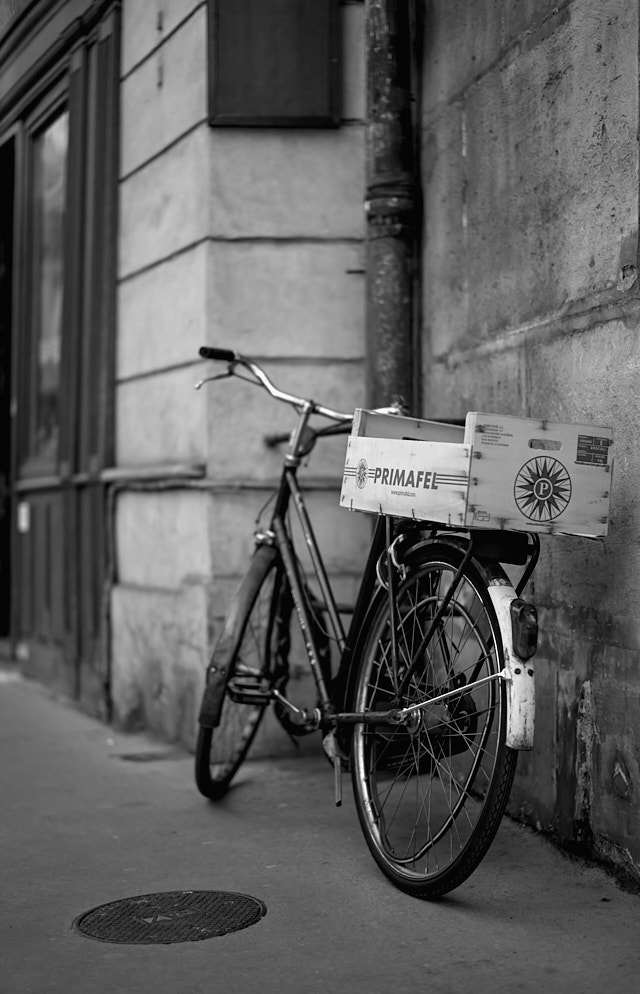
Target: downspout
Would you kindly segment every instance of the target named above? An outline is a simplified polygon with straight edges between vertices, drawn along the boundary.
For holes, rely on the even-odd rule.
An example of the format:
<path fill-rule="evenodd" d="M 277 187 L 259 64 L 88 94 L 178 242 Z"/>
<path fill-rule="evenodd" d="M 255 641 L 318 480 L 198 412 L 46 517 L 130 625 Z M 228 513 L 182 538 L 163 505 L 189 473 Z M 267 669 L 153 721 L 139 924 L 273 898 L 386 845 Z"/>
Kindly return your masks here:
<path fill-rule="evenodd" d="M 398 402 L 412 413 L 416 413 L 418 352 L 415 331 L 417 307 L 415 288 L 421 221 L 421 203 L 411 93 L 415 62 L 412 36 L 415 32 L 414 0 L 365 0 L 367 103 L 366 200 L 367 233 L 366 276 L 366 354 L 367 404 L 372 407 Z"/>

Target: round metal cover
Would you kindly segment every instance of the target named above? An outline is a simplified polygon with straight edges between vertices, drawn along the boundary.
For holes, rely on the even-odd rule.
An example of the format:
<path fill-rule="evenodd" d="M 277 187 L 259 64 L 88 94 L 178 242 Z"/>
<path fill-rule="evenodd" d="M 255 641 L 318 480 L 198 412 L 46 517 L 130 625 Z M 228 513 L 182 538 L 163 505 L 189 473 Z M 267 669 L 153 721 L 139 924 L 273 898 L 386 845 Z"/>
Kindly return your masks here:
<path fill-rule="evenodd" d="M 74 928 L 83 935 L 106 942 L 132 944 L 165 944 L 201 940 L 241 930 L 255 923 L 266 914 L 266 905 L 254 897 L 232 892 L 200 891 L 180 891 L 142 895 L 115 901 L 95 908 L 80 915 L 74 922 Z"/>

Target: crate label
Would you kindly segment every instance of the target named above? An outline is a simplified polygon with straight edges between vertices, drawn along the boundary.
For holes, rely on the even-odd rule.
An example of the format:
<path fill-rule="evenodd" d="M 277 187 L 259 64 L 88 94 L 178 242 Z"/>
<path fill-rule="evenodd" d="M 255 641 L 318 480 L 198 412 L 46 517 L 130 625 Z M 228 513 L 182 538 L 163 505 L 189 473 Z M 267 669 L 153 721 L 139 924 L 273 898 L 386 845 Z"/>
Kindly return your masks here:
<path fill-rule="evenodd" d="M 490 512 L 486 510 L 478 508 L 474 508 L 472 513 L 473 515 L 472 519 L 474 523 L 478 523 L 478 524 L 490 522 L 491 518 Z"/>
<path fill-rule="evenodd" d="M 507 431 L 504 424 L 496 423 L 485 423 L 477 427 L 477 433 L 476 444 L 479 442 L 482 447 L 509 447 L 515 433 Z"/>
<path fill-rule="evenodd" d="M 444 486 L 467 486 L 467 476 L 462 474 L 450 474 L 442 473 L 432 470 L 386 466 L 380 466 L 370 467 L 366 459 L 361 458 L 356 466 L 347 466 L 344 470 L 344 477 L 354 477 L 356 485 L 362 491 L 369 481 L 390 488 L 390 493 L 395 496 L 415 498 L 418 490 L 437 490 Z"/>
<path fill-rule="evenodd" d="M 449 523 L 462 523 L 465 514 L 468 483 L 469 448 L 459 444 L 359 437 L 349 439 L 340 503 L 353 510 L 365 510 L 417 518 L 431 518 Z"/>
<path fill-rule="evenodd" d="M 576 462 L 577 464 L 599 466 L 607 465 L 611 439 L 606 437 L 579 434 L 578 436 Z"/>

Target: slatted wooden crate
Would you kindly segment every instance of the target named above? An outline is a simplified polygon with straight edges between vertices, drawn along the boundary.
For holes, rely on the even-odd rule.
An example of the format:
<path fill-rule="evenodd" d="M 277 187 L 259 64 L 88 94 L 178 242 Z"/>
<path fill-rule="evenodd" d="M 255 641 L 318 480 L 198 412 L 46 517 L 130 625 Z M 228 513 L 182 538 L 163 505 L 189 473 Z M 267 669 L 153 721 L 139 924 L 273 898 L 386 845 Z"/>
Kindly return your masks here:
<path fill-rule="evenodd" d="M 607 535 L 612 469 L 612 429 L 472 412 L 468 413 L 465 427 L 357 410 L 348 444 L 340 504 L 346 508 L 469 527 L 597 536 Z"/>

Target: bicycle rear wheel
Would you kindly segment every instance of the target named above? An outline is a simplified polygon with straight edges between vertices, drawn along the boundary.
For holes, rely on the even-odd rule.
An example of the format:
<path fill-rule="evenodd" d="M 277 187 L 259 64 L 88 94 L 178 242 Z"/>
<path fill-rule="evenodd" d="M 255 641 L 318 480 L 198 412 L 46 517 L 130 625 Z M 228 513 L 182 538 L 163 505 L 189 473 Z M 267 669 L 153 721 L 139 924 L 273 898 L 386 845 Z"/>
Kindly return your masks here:
<path fill-rule="evenodd" d="M 355 726 L 352 742 L 352 776 L 356 808 L 369 849 L 382 871 L 400 889 L 419 898 L 436 898 L 460 885 L 476 868 L 489 847 L 504 813 L 515 770 L 517 753 L 506 747 L 506 689 L 498 673 L 503 669 L 503 651 L 499 627 L 483 576 L 469 563 L 427 647 L 419 648 L 462 560 L 462 553 L 452 546 L 438 545 L 423 551 L 398 589 L 396 601 L 397 668 L 393 663 L 388 599 L 381 600 L 364 647 L 356 682 L 354 711 L 372 713 L 424 702 L 399 725 L 364 723 Z M 404 694 L 395 693 L 402 675 L 417 658 L 419 664 Z M 428 699 L 456 690 L 445 702 L 429 706 Z"/>
<path fill-rule="evenodd" d="M 212 657 L 212 667 L 216 669 L 221 665 L 228 668 L 226 684 L 219 724 L 216 728 L 200 727 L 197 736 L 195 762 L 195 779 L 199 791 L 209 799 L 217 800 L 227 792 L 232 780 L 245 758 L 256 736 L 269 700 L 268 693 L 275 678 L 279 640 L 283 631 L 288 635 L 290 607 L 283 609 L 283 598 L 290 606 L 290 599 L 286 597 L 288 589 L 279 557 L 270 548 L 262 547 L 257 550 L 248 571 L 233 598 Z M 264 700 L 258 700 L 260 691 L 264 691 Z"/>

